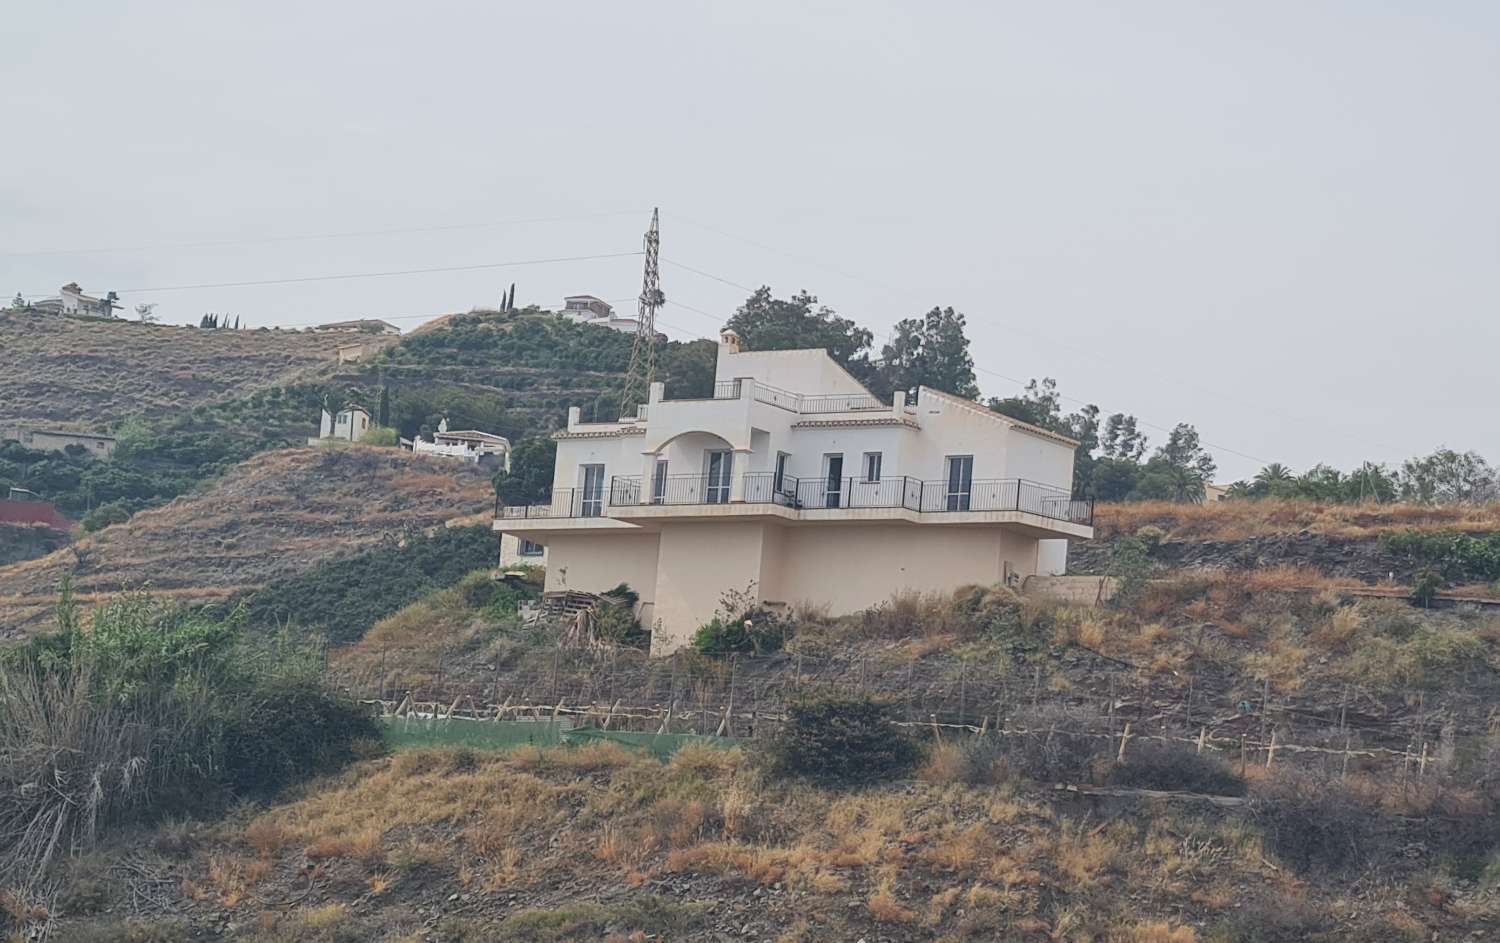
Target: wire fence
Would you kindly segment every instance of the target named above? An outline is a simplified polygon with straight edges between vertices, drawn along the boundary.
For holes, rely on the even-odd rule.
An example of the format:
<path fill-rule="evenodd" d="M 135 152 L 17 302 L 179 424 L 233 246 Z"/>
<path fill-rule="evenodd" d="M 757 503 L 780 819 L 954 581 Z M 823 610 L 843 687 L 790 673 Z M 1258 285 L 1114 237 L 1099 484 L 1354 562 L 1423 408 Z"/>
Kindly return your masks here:
<path fill-rule="evenodd" d="M 1357 685 L 1304 693 L 1275 691 L 1268 677 L 1251 690 L 1234 678 L 1154 676 L 1098 656 L 1072 666 L 1050 657 L 1006 667 L 949 659 L 922 659 L 906 648 L 873 653 L 680 654 L 655 660 L 633 649 L 554 649 L 476 670 L 469 660 L 439 654 L 415 673 L 410 662 L 382 659 L 379 669 L 343 679 L 350 690 L 391 714 L 411 713 L 491 719 L 561 719 L 606 728 L 744 738 L 762 737 L 780 727 L 790 702 L 812 690 L 862 691 L 889 699 L 900 724 L 938 738 L 955 735 L 1033 736 L 1045 733 L 1110 739 L 1117 751 L 1139 742 L 1172 742 L 1223 755 L 1243 765 L 1290 761 L 1318 762 L 1340 771 L 1394 767 L 1420 776 L 1482 753 L 1500 725 L 1500 714 L 1481 684 L 1447 692 L 1430 706 L 1425 691 L 1377 691 Z"/>

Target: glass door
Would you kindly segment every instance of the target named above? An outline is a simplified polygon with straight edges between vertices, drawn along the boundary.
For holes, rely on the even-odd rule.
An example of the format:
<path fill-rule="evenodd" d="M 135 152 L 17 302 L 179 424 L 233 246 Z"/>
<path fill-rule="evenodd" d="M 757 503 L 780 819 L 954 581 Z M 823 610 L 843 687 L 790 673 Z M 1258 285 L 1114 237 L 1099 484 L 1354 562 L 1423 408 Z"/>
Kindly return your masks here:
<path fill-rule="evenodd" d="M 825 456 L 825 477 L 824 508 L 839 508 L 843 502 L 842 454 L 830 454 Z"/>
<path fill-rule="evenodd" d="M 602 517 L 604 478 L 604 465 L 600 464 L 581 465 L 580 508 L 580 517 Z"/>
<path fill-rule="evenodd" d="M 972 486 L 973 456 L 948 456 L 947 461 L 948 468 L 947 481 L 946 508 L 949 511 L 966 511 L 970 509 Z"/>
<path fill-rule="evenodd" d="M 709 504 L 721 504 L 729 502 L 732 473 L 733 452 L 725 450 L 707 452 L 705 492 L 705 502 Z"/>

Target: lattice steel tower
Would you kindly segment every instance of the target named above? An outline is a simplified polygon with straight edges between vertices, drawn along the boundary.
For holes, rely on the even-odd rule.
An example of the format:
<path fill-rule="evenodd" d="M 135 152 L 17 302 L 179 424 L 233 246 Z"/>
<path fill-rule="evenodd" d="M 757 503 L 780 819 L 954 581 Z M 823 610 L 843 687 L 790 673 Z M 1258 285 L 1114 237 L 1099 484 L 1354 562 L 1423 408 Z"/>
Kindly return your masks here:
<path fill-rule="evenodd" d="M 654 208 L 650 226 L 644 237 L 644 262 L 643 285 L 638 301 L 638 323 L 629 367 L 620 401 L 620 417 L 630 416 L 636 406 L 648 402 L 650 385 L 655 381 L 656 353 L 656 333 L 654 325 L 656 311 L 666 300 L 660 288 L 659 271 L 659 211 Z"/>

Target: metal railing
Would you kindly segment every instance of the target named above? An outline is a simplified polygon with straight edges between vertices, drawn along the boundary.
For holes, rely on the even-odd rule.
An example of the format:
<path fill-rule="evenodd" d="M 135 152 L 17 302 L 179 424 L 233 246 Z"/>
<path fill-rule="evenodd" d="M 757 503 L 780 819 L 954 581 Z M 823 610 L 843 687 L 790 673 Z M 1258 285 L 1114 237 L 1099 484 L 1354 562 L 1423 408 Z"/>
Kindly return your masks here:
<path fill-rule="evenodd" d="M 1016 511 L 1062 521 L 1092 525 L 1093 501 L 1073 498 L 1066 490 L 1021 479 L 975 480 L 961 484 L 900 476 L 871 481 L 858 477 L 822 478 L 799 478 L 767 472 L 745 473 L 743 504 L 773 504 L 799 510 L 850 509 L 904 509 L 923 513 Z M 617 506 L 647 504 L 671 506 L 729 504 L 733 493 L 732 479 L 702 475 L 670 475 L 652 479 L 649 500 L 643 501 L 639 476 L 615 476 L 610 483 L 610 505 Z"/>
<path fill-rule="evenodd" d="M 495 517 L 508 520 L 523 519 L 602 517 L 607 506 L 603 489 L 569 488 L 565 489 L 553 489 L 550 496 L 537 504 L 505 506 L 497 495 Z"/>
<path fill-rule="evenodd" d="M 860 394 L 835 394 L 831 395 L 801 396 L 798 406 L 798 412 L 809 414 L 883 410 L 888 410 L 892 407 L 871 396 Z"/>
<path fill-rule="evenodd" d="M 887 410 L 890 406 L 867 394 L 806 395 L 785 390 L 757 381 L 753 381 L 753 396 L 756 401 L 790 411 L 805 414 Z M 713 398 L 719 400 L 739 399 L 743 392 L 743 379 L 715 382 Z"/>

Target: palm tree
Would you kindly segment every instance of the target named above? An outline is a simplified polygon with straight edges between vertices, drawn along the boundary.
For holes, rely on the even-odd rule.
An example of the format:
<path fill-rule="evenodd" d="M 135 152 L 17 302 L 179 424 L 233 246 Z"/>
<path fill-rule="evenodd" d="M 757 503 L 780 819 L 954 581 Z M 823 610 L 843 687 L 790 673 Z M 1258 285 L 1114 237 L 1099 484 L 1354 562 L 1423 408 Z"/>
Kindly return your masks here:
<path fill-rule="evenodd" d="M 1264 485 L 1269 488 L 1273 484 L 1292 481 L 1295 477 L 1294 473 L 1286 466 L 1278 462 L 1273 462 L 1260 470 L 1254 477 L 1254 483 Z"/>

